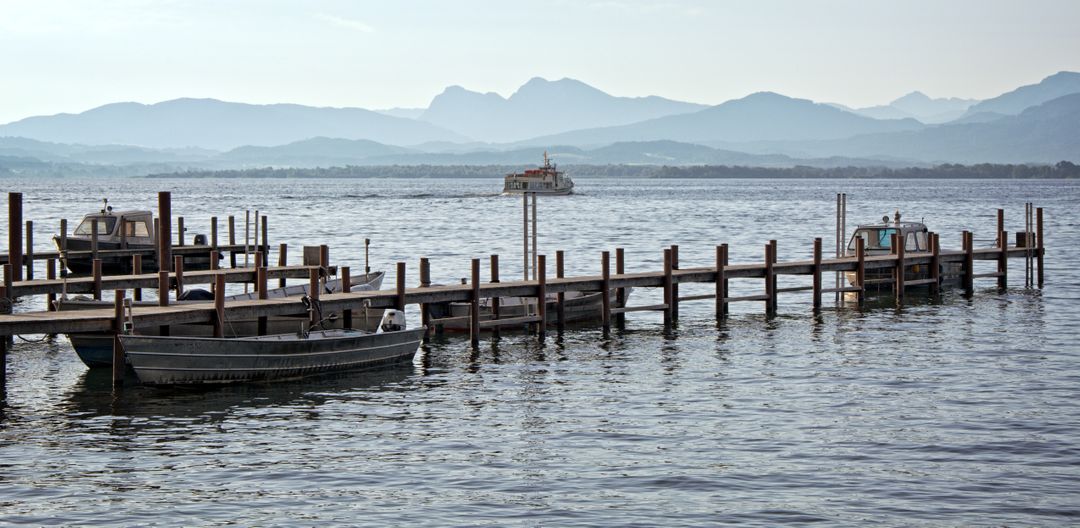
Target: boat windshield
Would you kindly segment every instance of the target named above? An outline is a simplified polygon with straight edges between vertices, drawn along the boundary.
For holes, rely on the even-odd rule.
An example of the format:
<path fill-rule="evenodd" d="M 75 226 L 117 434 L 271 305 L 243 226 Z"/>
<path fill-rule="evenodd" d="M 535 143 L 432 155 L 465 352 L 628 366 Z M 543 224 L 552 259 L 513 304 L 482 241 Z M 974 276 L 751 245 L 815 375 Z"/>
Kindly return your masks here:
<path fill-rule="evenodd" d="M 111 216 L 103 217 L 88 217 L 83 219 L 79 226 L 75 229 L 74 235 L 92 236 L 93 226 L 96 221 L 97 225 L 97 231 L 100 236 L 106 236 L 111 234 L 116 224 L 116 217 Z"/>
<path fill-rule="evenodd" d="M 863 229 L 858 229 L 855 233 L 849 245 L 849 250 L 853 252 L 855 249 L 855 237 L 864 239 L 864 246 L 866 250 L 884 249 L 886 250 L 891 249 L 891 236 L 899 231 L 894 228 L 867 228 Z"/>

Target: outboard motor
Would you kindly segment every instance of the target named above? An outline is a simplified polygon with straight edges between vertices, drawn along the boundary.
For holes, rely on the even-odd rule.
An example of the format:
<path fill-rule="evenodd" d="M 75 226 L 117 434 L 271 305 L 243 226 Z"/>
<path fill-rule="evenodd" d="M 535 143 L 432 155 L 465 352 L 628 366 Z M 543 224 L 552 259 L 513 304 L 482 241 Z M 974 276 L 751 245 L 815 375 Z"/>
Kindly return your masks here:
<path fill-rule="evenodd" d="M 406 323 L 405 314 L 401 311 L 393 309 L 387 309 L 384 314 L 379 326 L 379 332 L 385 332 L 400 331 L 405 329 Z"/>
<path fill-rule="evenodd" d="M 193 240 L 193 245 L 201 245 L 203 246 L 208 245 L 206 234 L 195 234 Z"/>

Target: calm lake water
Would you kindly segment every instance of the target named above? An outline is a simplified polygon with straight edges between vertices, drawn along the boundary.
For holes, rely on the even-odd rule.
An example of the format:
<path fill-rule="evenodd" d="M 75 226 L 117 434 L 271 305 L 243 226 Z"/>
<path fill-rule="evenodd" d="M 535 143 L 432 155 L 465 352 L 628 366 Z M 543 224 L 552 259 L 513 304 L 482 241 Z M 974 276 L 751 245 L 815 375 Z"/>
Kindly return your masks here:
<path fill-rule="evenodd" d="M 1080 254 L 1080 181 L 727 180 L 681 181 L 580 179 L 576 196 L 540 200 L 540 252 L 567 251 L 568 274 L 598 273 L 601 251 L 625 247 L 628 271 L 660 270 L 663 247 L 678 243 L 683 267 L 711 265 L 716 243 L 730 243 L 732 262 L 760 261 L 766 241 L 778 239 L 780 260 L 809 257 L 816 236 L 833 248 L 835 192 L 849 192 L 849 225 L 875 221 L 899 208 L 907 219 L 923 219 L 948 248 L 959 247 L 961 229 L 973 229 L 977 245 L 992 244 L 996 209 L 1004 207 L 1009 231 L 1022 230 L 1025 201 L 1046 208 L 1046 289 L 1024 289 L 1022 259 L 1012 259 L 1008 291 L 999 294 L 992 278 L 978 281 L 973 299 L 949 291 L 938 301 L 914 294 L 900 309 L 888 298 L 857 309 L 830 302 L 814 317 L 808 292 L 781 295 L 778 317 L 765 318 L 761 302 L 734 304 L 728 324 L 717 328 L 710 301 L 684 304 L 674 335 L 664 337 L 659 313 L 629 313 L 627 328 L 605 340 L 597 329 L 576 330 L 542 344 L 524 334 L 483 341 L 477 353 L 453 336 L 424 347 L 412 367 L 205 391 L 110 387 L 108 375 L 84 368 L 64 337 L 23 336 L 9 355 L 7 396 L 0 410 L 0 524 L 182 526 L 236 524 L 250 526 L 407 525 L 664 526 L 816 524 L 864 526 L 1069 525 L 1080 521 Z M 363 268 L 363 238 L 372 238 L 372 267 L 392 272 L 395 261 L 408 262 L 408 283 L 416 283 L 418 258 L 430 257 L 434 281 L 448 283 L 469 275 L 470 258 L 501 254 L 503 278 L 521 274 L 521 200 L 498 195 L 500 180 L 6 180 L 0 186 L 24 193 L 25 219 L 34 220 L 37 248 L 44 250 L 63 216 L 74 222 L 106 197 L 119 209 L 156 208 L 156 190 L 173 191 L 173 209 L 193 231 L 209 232 L 209 218 L 258 210 L 269 216 L 270 243 L 288 243 L 295 259 L 302 244 L 329 243 L 332 263 Z M 631 304 L 658 303 L 659 291 L 634 290 Z M 735 292 L 758 293 L 760 281 L 733 281 Z M 782 279 L 782 286 L 809 284 L 806 277 Z M 17 310 L 41 308 L 38 300 L 17 304 Z M 682 286 L 684 296 L 712 286 Z"/>

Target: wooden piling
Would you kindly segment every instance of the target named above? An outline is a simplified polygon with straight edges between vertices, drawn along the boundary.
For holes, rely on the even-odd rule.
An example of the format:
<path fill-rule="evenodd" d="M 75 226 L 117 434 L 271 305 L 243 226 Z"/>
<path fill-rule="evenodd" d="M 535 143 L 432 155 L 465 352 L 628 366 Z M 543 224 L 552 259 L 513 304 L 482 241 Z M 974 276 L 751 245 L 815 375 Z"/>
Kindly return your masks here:
<path fill-rule="evenodd" d="M 214 306 L 213 329 L 213 336 L 216 338 L 223 338 L 225 321 L 224 314 L 225 298 L 226 294 L 225 289 L 225 274 L 220 272 L 215 276 L 214 291 Z M 263 336 L 263 333 L 258 334 Z"/>
<path fill-rule="evenodd" d="M 153 218 L 154 246 L 154 258 L 157 265 L 158 271 L 168 271 L 168 264 L 164 263 L 162 252 L 161 252 L 163 245 L 160 240 L 161 236 L 161 231 L 160 218 Z"/>
<path fill-rule="evenodd" d="M 601 288 L 602 306 L 601 318 L 603 334 L 606 338 L 610 333 L 611 325 L 610 280 L 610 253 L 604 250 L 601 255 L 601 270 L 602 284 Z M 674 262 L 677 251 L 677 246 L 672 246 L 672 258 Z M 673 296 L 677 295 L 677 291 L 673 287 L 672 292 Z"/>
<path fill-rule="evenodd" d="M 1004 218 L 1004 209 L 997 209 L 997 245 L 1000 252 L 997 263 L 997 285 L 999 290 L 1007 290 L 1008 247 L 1008 235 L 1005 229 Z"/>
<path fill-rule="evenodd" d="M 471 263 L 471 285 L 469 327 L 470 341 L 471 346 L 475 349 L 479 347 L 479 329 L 480 309 L 479 305 L 480 297 L 480 259 L 474 258 Z"/>
<path fill-rule="evenodd" d="M 309 330 L 314 330 L 321 320 L 321 315 L 318 303 L 321 295 L 320 280 L 320 271 L 314 267 L 309 270 L 309 280 L 308 297 L 311 303 L 309 310 Z"/>
<path fill-rule="evenodd" d="M 930 279 L 933 279 L 930 285 L 930 291 L 931 295 L 936 296 L 940 294 L 942 277 L 941 278 L 940 248 L 939 237 L 937 233 L 931 232 L 928 235 L 929 246 L 931 253 L 931 260 L 929 266 Z"/>
<path fill-rule="evenodd" d="M 267 284 L 267 268 L 263 266 L 256 267 L 258 299 L 263 300 L 268 299 L 269 294 Z M 257 319 L 257 335 L 266 335 L 268 324 L 268 316 L 259 316 Z"/>
<path fill-rule="evenodd" d="M 490 267 L 491 283 L 495 284 L 500 282 L 499 271 L 499 257 L 496 253 L 490 256 Z M 494 321 L 500 318 L 500 298 L 497 296 L 492 298 L 490 302 L 491 308 L 491 316 Z M 496 325 L 492 327 L 492 336 L 496 339 L 500 337 L 500 327 Z"/>
<path fill-rule="evenodd" d="M 158 305 L 163 307 L 169 305 L 169 289 L 170 281 L 169 272 L 161 269 L 158 273 Z M 168 325 L 161 325 L 159 328 L 159 334 L 163 336 L 168 336 L 170 332 Z"/>
<path fill-rule="evenodd" d="M 95 260 L 99 258 L 99 222 L 95 220 L 91 224 L 91 259 Z"/>
<path fill-rule="evenodd" d="M 963 282 L 963 286 L 966 296 L 971 296 L 974 292 L 973 282 L 974 278 L 973 240 L 973 233 L 969 231 L 963 231 L 962 235 L 963 249 L 965 253 Z"/>
<path fill-rule="evenodd" d="M 117 221 L 120 223 L 120 249 L 128 249 L 128 235 L 127 230 L 125 226 L 125 218 L 122 214 Z"/>
<path fill-rule="evenodd" d="M 8 222 L 8 263 L 12 264 L 13 268 L 12 272 L 14 281 L 21 281 L 23 277 L 22 273 L 23 257 L 22 248 L 23 204 L 23 196 L 21 192 L 8 192 L 9 215 Z"/>
<path fill-rule="evenodd" d="M 774 278 L 774 258 L 773 254 L 775 246 L 771 242 L 765 245 L 765 256 L 764 271 L 765 293 L 764 297 L 766 312 L 767 315 L 773 315 L 773 300 L 776 296 L 773 278 Z"/>
<path fill-rule="evenodd" d="M 48 258 L 46 261 L 46 278 L 49 280 L 56 280 L 56 259 L 52 258 Z M 47 311 L 55 311 L 56 309 L 55 305 L 56 295 L 53 293 L 48 293 L 46 299 Z"/>
<path fill-rule="evenodd" d="M 126 367 L 126 361 L 123 347 L 119 337 L 123 331 L 124 325 L 124 301 L 126 294 L 125 290 L 115 290 L 114 303 L 113 340 L 112 369 L 112 383 L 114 387 L 123 385 L 123 381 Z"/>
<path fill-rule="evenodd" d="M 162 191 L 158 193 L 158 216 L 160 229 L 157 243 L 161 246 L 158 252 L 160 256 L 159 263 L 159 270 L 171 271 L 170 267 L 173 263 L 171 250 L 172 236 L 171 211 L 171 193 L 167 191 Z"/>
<path fill-rule="evenodd" d="M 25 275 L 24 274 L 26 280 L 34 280 L 34 259 L 33 236 L 33 222 L 28 220 L 25 223 L 26 236 L 25 234 L 26 243 L 26 247 L 24 259 L 26 268 Z"/>
<path fill-rule="evenodd" d="M 263 215 L 261 218 L 260 229 L 261 233 L 261 246 L 263 253 L 262 265 L 267 268 L 269 260 L 268 228 L 267 225 L 267 216 Z"/>
<path fill-rule="evenodd" d="M 812 306 L 815 311 L 820 310 L 822 303 L 822 276 L 821 272 L 822 250 L 822 238 L 818 237 L 814 239 L 813 250 L 813 259 L 812 272 L 813 276 L 812 283 Z"/>
<path fill-rule="evenodd" d="M 351 271 L 349 266 L 344 266 L 340 268 L 341 284 L 341 293 L 351 293 Z M 345 308 L 343 311 L 343 327 L 347 329 L 353 328 L 353 310 L 349 308 Z M 423 324 L 426 326 L 426 319 Z M 422 316 L 424 315 L 422 311 Z"/>
<path fill-rule="evenodd" d="M 66 266 L 67 252 L 67 219 L 60 219 L 60 246 L 59 250 L 60 256 L 60 275 L 65 278 L 67 274 Z"/>
<path fill-rule="evenodd" d="M 211 227 L 211 237 L 210 241 L 211 249 L 216 250 L 218 249 L 218 217 L 215 216 L 210 219 Z"/>
<path fill-rule="evenodd" d="M 210 261 L 209 270 L 214 271 L 219 270 L 220 266 L 219 265 L 220 256 L 219 251 L 215 250 L 210 250 Z"/>
<path fill-rule="evenodd" d="M 902 304 L 904 300 L 905 290 L 905 240 L 899 233 L 893 233 L 892 237 L 893 251 L 896 258 L 894 273 L 895 285 L 895 296 L 898 303 Z"/>
<path fill-rule="evenodd" d="M 228 238 L 230 246 L 235 246 L 236 242 L 236 235 L 235 218 L 233 215 L 229 215 L 227 219 Z M 230 250 L 230 268 L 236 268 L 237 264 L 236 252 L 234 250 Z"/>
<path fill-rule="evenodd" d="M 672 261 L 671 248 L 664 249 L 663 266 L 663 297 L 664 305 L 663 314 L 664 330 L 665 334 L 670 333 L 672 328 L 672 312 L 673 296 Z"/>
<path fill-rule="evenodd" d="M 625 261 L 624 248 L 618 247 L 615 252 L 616 258 L 616 268 L 615 272 L 617 276 L 622 276 L 625 272 Z M 625 288 L 621 287 L 616 289 L 616 305 L 621 308 L 626 306 L 627 301 Z M 620 312 L 615 315 L 615 326 L 620 330 L 625 329 L 625 313 Z"/>
<path fill-rule="evenodd" d="M 137 254 L 132 256 L 132 264 L 133 274 L 142 274 L 142 255 Z M 133 299 L 136 301 L 142 301 L 142 288 L 134 288 L 133 295 Z"/>
<path fill-rule="evenodd" d="M 728 293 L 728 281 L 726 277 L 726 268 L 728 264 L 728 246 L 726 243 L 716 246 L 716 262 L 717 274 L 715 280 L 715 314 L 718 322 L 726 318 L 728 314 L 728 305 L 727 301 Z"/>
<path fill-rule="evenodd" d="M 364 243 L 365 274 L 371 274 L 371 269 L 369 263 L 369 251 L 371 242 L 369 238 L 365 238 Z"/>
<path fill-rule="evenodd" d="M 564 333 L 566 320 L 565 315 L 565 292 L 561 291 L 556 295 L 556 314 L 557 332 L 560 336 Z M 561 279 L 565 277 L 565 252 L 562 250 L 557 250 L 556 255 L 556 278 Z"/>
<path fill-rule="evenodd" d="M 4 295 L 0 297 L 0 302 L 7 298 L 14 299 L 14 292 L 13 288 L 14 276 L 14 270 L 18 267 L 9 262 L 2 265 L 3 273 L 3 283 Z M 0 313 L 4 313 L 4 309 L 0 308 Z"/>
<path fill-rule="evenodd" d="M 673 281 L 672 289 L 671 317 L 673 322 L 677 321 L 679 317 L 679 286 L 677 282 Z M 673 271 L 679 269 L 679 262 L 678 245 L 671 245 L 671 267 Z"/>
<path fill-rule="evenodd" d="M 255 255 L 255 259 L 256 277 L 258 277 L 258 270 L 264 269 L 263 263 L 263 259 L 264 253 L 261 251 L 256 251 Z M 266 285 L 260 283 L 257 278 L 255 285 L 256 292 L 266 289 Z"/>
<path fill-rule="evenodd" d="M 93 296 L 95 300 L 101 300 L 102 296 L 102 260 L 96 257 L 92 262 L 93 292 Z"/>
<path fill-rule="evenodd" d="M 777 240 L 774 239 L 769 242 L 772 248 L 771 255 L 772 269 L 770 269 L 772 293 L 769 301 L 772 315 L 778 312 L 778 276 L 775 272 L 775 265 L 778 261 L 778 251 Z"/>
<path fill-rule="evenodd" d="M 183 257 L 178 255 L 174 257 L 174 261 L 175 289 L 176 300 L 180 300 L 184 290 L 183 275 L 184 274 Z"/>
<path fill-rule="evenodd" d="M 279 252 L 278 267 L 285 267 L 287 264 L 287 249 L 288 247 L 286 243 L 280 243 L 279 246 Z M 279 279 L 279 287 L 282 288 L 286 287 L 287 283 L 287 279 L 283 277 L 284 278 Z"/>
<path fill-rule="evenodd" d="M 182 248 L 185 244 L 185 236 L 184 217 L 180 216 L 177 219 L 177 246 Z"/>
<path fill-rule="evenodd" d="M 406 296 L 405 292 L 406 288 L 406 264 L 403 262 L 398 262 L 396 266 L 396 302 L 395 306 L 397 310 L 404 312 L 406 304 Z"/>
<path fill-rule="evenodd" d="M 542 343 L 546 336 L 546 329 L 547 325 L 546 310 L 546 255 L 537 255 L 537 313 L 539 320 L 536 325 L 538 340 Z"/>
<path fill-rule="evenodd" d="M 1037 274 L 1037 284 L 1040 289 L 1043 287 L 1044 279 L 1044 255 L 1045 249 L 1043 227 L 1043 208 L 1040 207 L 1036 209 L 1036 222 Z"/>

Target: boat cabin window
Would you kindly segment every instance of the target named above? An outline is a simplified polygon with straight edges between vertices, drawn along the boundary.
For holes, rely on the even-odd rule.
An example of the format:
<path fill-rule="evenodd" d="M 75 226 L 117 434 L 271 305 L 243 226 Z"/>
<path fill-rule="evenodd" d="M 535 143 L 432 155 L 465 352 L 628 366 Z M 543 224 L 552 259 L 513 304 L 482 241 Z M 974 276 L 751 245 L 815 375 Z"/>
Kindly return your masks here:
<path fill-rule="evenodd" d="M 74 235 L 92 236 L 93 226 L 96 221 L 99 236 L 106 236 L 111 234 L 116 224 L 116 217 L 110 216 L 108 217 L 91 217 L 85 218 L 75 230 Z"/>
<path fill-rule="evenodd" d="M 926 232 L 909 232 L 906 238 L 905 251 L 911 252 L 918 251 L 926 251 L 928 247 L 927 234 Z"/>
<path fill-rule="evenodd" d="M 130 237 L 150 237 L 149 227 L 145 220 L 131 220 L 125 218 L 123 224 L 123 236 Z"/>
<path fill-rule="evenodd" d="M 898 232 L 896 228 L 881 228 L 879 229 L 860 229 L 856 231 L 849 245 L 849 250 L 853 252 L 855 249 L 855 237 L 863 238 L 865 250 L 870 250 L 891 249 L 891 235 Z"/>

